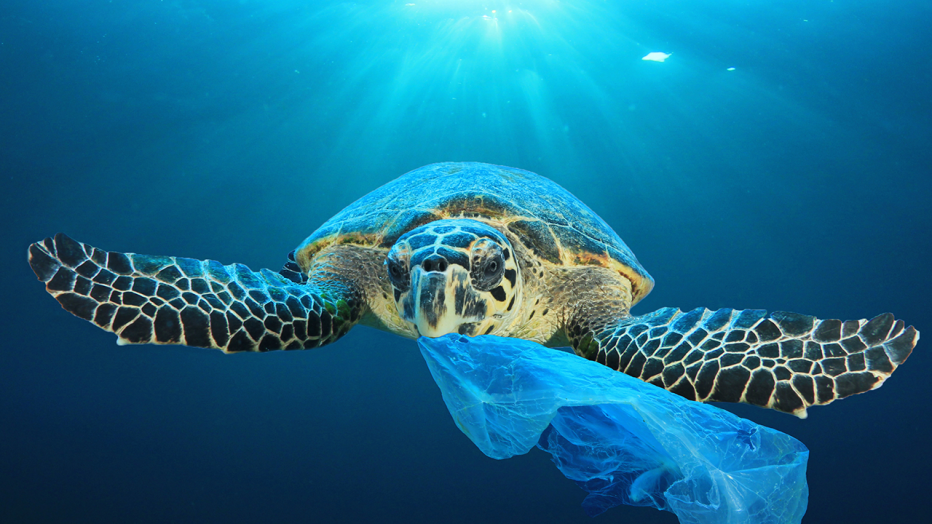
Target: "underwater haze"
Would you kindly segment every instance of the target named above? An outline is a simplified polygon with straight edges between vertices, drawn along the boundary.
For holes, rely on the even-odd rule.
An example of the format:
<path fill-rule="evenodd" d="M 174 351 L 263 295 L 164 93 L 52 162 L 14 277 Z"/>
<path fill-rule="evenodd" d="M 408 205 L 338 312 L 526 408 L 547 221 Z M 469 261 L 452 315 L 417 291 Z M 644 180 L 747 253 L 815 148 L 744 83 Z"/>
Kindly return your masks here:
<path fill-rule="evenodd" d="M 103 249 L 207 259 L 277 270 L 300 241 L 353 200 L 411 169 L 439 161 L 479 161 L 523 168 L 551 178 L 585 202 L 616 230 L 657 282 L 655 290 L 632 311 L 639 315 L 665 306 L 786 310 L 827 318 L 858 319 L 889 311 L 924 334 L 913 354 L 880 389 L 810 410 L 807 420 L 744 405 L 719 406 L 797 438 L 810 449 L 808 523 L 917 522 L 929 513 L 932 425 L 929 389 L 932 279 L 932 5 L 923 1 L 681 0 L 369 1 L 227 0 L 5 0 L 0 7 L 0 211 L 3 226 L 0 374 L 0 520 L 13 523 L 392 522 L 592 522 L 579 505 L 586 494 L 563 476 L 540 449 L 502 462 L 487 458 L 455 427 L 414 341 L 361 327 L 324 349 L 234 355 L 179 346 L 116 346 L 116 337 L 68 314 L 45 292 L 26 262 L 27 245 L 59 231 Z M 593 522 L 676 523 L 674 514 L 620 505 Z"/>

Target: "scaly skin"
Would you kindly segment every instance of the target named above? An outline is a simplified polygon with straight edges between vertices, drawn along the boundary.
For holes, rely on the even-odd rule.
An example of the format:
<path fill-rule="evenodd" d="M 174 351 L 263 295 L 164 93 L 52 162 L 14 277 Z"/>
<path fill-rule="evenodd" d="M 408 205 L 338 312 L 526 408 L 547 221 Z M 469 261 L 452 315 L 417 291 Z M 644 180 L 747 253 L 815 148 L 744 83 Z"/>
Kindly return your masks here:
<path fill-rule="evenodd" d="M 46 283 L 46 289 L 69 312 L 119 336 L 120 343 L 183 344 L 196 347 L 215 348 L 230 352 L 312 348 L 331 343 L 346 333 L 365 311 L 360 293 L 351 285 L 337 278 L 324 265 L 312 283 L 301 285 L 268 270 L 254 272 L 240 264 L 224 266 L 217 262 L 101 251 L 60 234 L 29 246 L 29 262 L 39 279 Z"/>
<path fill-rule="evenodd" d="M 686 312 L 673 308 L 664 308 L 638 318 L 598 314 L 586 308 L 570 320 L 567 333 L 576 353 L 692 400 L 704 401 L 741 402 L 789 413 L 805 419 L 807 408 L 878 388 L 910 354 L 919 339 L 919 331 L 886 313 L 869 320 L 846 321 L 824 320 L 796 313 L 725 309 L 714 311 L 701 308 Z"/>

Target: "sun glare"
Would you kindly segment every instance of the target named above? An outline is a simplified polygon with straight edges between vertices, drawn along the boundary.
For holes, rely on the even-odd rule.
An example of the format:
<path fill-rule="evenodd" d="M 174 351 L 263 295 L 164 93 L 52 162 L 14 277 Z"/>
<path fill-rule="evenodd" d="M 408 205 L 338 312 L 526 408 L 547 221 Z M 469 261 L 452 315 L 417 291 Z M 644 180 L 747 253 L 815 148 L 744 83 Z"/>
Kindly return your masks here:
<path fill-rule="evenodd" d="M 647 24 L 629 9 L 619 9 L 615 3 L 595 0 L 498 2 L 492 1 L 415 0 L 411 2 L 340 3 L 318 11 L 294 39 L 296 56 L 303 54 L 319 68 L 301 62 L 300 56 L 290 69 L 299 71 L 308 92 L 326 92 L 304 114 L 311 128 L 321 113 L 342 119 L 337 144 L 341 159 L 350 151 L 359 151 L 356 157 L 377 167 L 384 158 L 397 158 L 399 148 L 416 158 L 435 159 L 474 158 L 476 151 L 504 151 L 518 158 L 511 163 L 571 164 L 583 160 L 581 151 L 602 151 L 632 171 L 645 171 L 658 160 L 644 157 L 643 137 L 658 129 L 701 132 L 704 118 L 688 101 L 696 96 L 695 88 L 685 89 L 689 81 L 719 98 L 731 89 L 735 96 L 758 88 L 748 75 L 731 69 L 733 63 L 716 64 L 727 57 L 716 47 L 716 55 L 703 56 L 694 49 L 683 48 L 678 35 L 704 32 L 713 36 L 720 27 L 710 20 L 686 20 L 677 25 Z"/>

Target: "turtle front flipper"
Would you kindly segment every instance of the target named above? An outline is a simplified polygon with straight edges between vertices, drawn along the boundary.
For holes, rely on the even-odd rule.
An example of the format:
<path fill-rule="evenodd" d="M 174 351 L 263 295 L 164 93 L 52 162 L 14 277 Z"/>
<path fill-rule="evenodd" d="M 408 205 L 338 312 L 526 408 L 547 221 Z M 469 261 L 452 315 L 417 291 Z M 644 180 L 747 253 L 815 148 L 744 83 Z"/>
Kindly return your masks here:
<path fill-rule="evenodd" d="M 29 263 L 50 294 L 69 312 L 119 336 L 119 343 L 181 344 L 195 347 L 216 348 L 228 352 L 313 348 L 333 342 L 348 331 L 359 318 L 363 305 L 355 292 L 339 282 L 297 284 L 270 270 L 254 272 L 242 264 L 223 266 L 217 261 L 108 252 L 77 242 L 62 233 L 29 246 Z"/>
<path fill-rule="evenodd" d="M 625 318 L 612 325 L 576 329 L 571 339 L 578 354 L 693 400 L 706 401 L 743 402 L 805 417 L 808 406 L 827 404 L 837 399 L 875 389 L 907 359 L 919 338 L 919 331 L 886 313 L 869 320 L 821 320 L 796 313 L 725 309 L 714 311 L 702 308 L 683 312 L 676 308 L 664 308 L 643 316 Z"/>

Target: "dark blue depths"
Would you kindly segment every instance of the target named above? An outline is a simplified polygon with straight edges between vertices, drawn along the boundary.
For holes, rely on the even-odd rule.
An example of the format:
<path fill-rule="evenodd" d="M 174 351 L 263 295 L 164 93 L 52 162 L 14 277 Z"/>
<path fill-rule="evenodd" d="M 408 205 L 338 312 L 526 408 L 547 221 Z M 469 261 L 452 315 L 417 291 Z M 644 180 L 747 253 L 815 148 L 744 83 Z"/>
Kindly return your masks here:
<path fill-rule="evenodd" d="M 116 346 L 113 337 L 68 314 L 47 296 L 26 263 L 27 245 L 60 231 L 106 250 L 215 260 L 277 270 L 300 241 L 354 200 L 398 175 L 436 161 L 480 161 L 526 169 L 550 178 L 577 196 L 617 232 L 658 283 L 635 314 L 666 307 L 791 310 L 821 318 L 865 319 L 889 311 L 921 331 L 929 329 L 932 172 L 928 52 L 931 12 L 922 3 L 771 3 L 653 2 L 615 9 L 596 2 L 523 4 L 520 9 L 463 3 L 462 7 L 381 2 L 324 5 L 181 0 L 133 5 L 8 2 L 0 11 L 0 217 L 3 226 L 0 376 L 0 502 L 7 522 L 189 522 L 222 521 L 591 522 L 578 505 L 585 494 L 560 475 L 541 451 L 499 462 L 484 457 L 454 426 L 413 342 L 359 327 L 326 349 L 231 355 L 182 347 Z M 917 521 L 925 509 L 927 471 L 932 467 L 926 370 L 932 369 L 927 343 L 921 339 L 914 353 L 879 390 L 811 409 L 807 421 L 743 405 L 728 410 L 796 437 L 810 449 L 807 523 Z M 597 519 L 675 523 L 670 513 L 621 506 Z M 639 60 L 652 50 L 674 53 L 664 64 Z"/>

